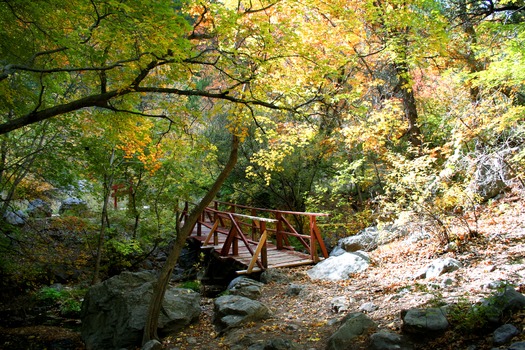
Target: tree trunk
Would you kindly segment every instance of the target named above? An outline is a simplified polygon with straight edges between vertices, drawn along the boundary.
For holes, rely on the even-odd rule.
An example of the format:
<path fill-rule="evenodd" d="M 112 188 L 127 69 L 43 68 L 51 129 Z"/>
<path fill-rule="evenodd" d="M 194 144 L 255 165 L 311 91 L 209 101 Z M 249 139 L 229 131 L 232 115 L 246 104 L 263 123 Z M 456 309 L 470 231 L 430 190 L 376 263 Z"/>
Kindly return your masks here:
<path fill-rule="evenodd" d="M 221 187 L 236 164 L 238 155 L 239 139 L 234 134 L 230 154 L 227 164 L 217 178 L 212 186 L 194 209 L 190 213 L 188 218 L 185 222 L 177 236 L 176 240 L 162 268 L 157 282 L 153 285 L 153 294 L 149 306 L 143 337 L 143 344 L 153 339 L 159 339 L 157 332 L 158 321 L 165 293 L 173 270 L 179 258 L 181 251 L 192 231 L 201 213 L 209 204 L 214 198 Z"/>
<path fill-rule="evenodd" d="M 111 190 L 113 183 L 114 174 L 113 173 L 113 166 L 115 154 L 115 150 L 113 149 L 110 160 L 110 175 L 105 175 L 104 186 L 103 205 L 101 215 L 101 223 L 98 240 L 97 247 L 97 252 L 94 271 L 93 276 L 91 283 L 93 285 L 100 282 L 100 270 L 102 251 L 103 244 L 104 242 L 105 232 L 109 222 L 108 217 L 108 210 L 109 202 L 111 194 Z"/>
<path fill-rule="evenodd" d="M 474 25 L 468 13 L 470 4 L 465 0 L 461 0 L 459 3 L 459 18 L 460 18 L 463 31 L 467 36 L 466 40 L 467 40 L 466 44 L 467 46 L 465 54 L 464 52 L 464 57 L 468 67 L 471 74 L 479 72 L 483 70 L 483 64 L 477 58 L 472 48 L 478 44 L 476 31 L 475 30 Z M 480 91 L 478 87 L 471 84 L 469 85 L 470 92 L 470 98 L 472 103 L 477 103 L 480 97 L 479 95 Z"/>
<path fill-rule="evenodd" d="M 420 147 L 422 144 L 422 134 L 418 124 L 418 113 L 412 85 L 408 77 L 410 73 L 408 69 L 405 65 L 405 63 L 396 63 L 396 71 L 398 76 L 400 89 L 404 110 L 405 116 L 408 122 L 408 127 L 405 135 L 410 143 L 415 147 Z"/>

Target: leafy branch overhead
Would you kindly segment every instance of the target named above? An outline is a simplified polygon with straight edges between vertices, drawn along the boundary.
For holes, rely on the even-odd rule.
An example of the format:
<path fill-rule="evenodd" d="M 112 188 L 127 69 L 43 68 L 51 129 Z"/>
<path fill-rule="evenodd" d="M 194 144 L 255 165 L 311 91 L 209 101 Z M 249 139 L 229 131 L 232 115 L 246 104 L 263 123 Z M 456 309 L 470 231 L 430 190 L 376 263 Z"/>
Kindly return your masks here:
<path fill-rule="evenodd" d="M 9 24 L 2 33 L 2 64 L 0 73 L 1 93 L 12 107 L 12 115 L 0 125 L 1 134 L 57 116 L 91 107 L 122 111 L 122 101 L 132 95 L 172 95 L 184 98 L 193 96 L 295 113 L 308 103 L 319 99 L 318 94 L 296 94 L 293 102 L 271 88 L 270 82 L 262 83 L 260 76 L 267 66 L 288 59 L 282 52 L 259 51 L 253 50 L 254 38 L 258 45 L 268 47 L 274 39 L 268 32 L 251 32 L 244 17 L 259 16 L 273 6 L 267 5 L 258 11 L 251 7 L 240 12 L 217 4 L 202 5 L 184 1 L 175 6 L 168 2 L 146 1 L 119 2 L 115 1 L 97 2 L 73 1 L 64 6 L 60 1 L 36 5 L 18 1 L 6 1 L 1 4 L 2 23 Z M 160 111 L 152 106 L 152 115 L 169 119 L 176 113 L 177 103 Z M 214 83 L 203 89 L 196 85 L 201 77 L 211 78 Z M 24 89 L 24 108 L 19 108 L 21 98 L 17 93 Z M 251 87 L 240 94 L 244 85 Z"/>

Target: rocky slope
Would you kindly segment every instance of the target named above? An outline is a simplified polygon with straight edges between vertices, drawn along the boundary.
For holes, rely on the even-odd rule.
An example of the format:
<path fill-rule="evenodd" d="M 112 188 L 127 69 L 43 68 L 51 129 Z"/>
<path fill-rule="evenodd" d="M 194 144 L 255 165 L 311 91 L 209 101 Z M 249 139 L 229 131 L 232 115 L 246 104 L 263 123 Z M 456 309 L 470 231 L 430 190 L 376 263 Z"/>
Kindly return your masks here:
<path fill-rule="evenodd" d="M 416 307 L 427 307 L 437 305 L 473 305 L 494 294 L 503 285 L 510 284 L 523 293 L 525 281 L 525 202 L 520 197 L 508 195 L 484 205 L 477 215 L 477 226 L 471 217 L 464 217 L 472 227 L 478 226 L 477 235 L 467 240 L 459 239 L 445 248 L 433 236 L 415 241 L 407 235 L 369 252 L 370 264 L 367 270 L 352 275 L 347 279 L 340 281 L 313 280 L 307 275 L 312 266 L 274 271 L 267 276 L 268 282 L 262 286 L 262 294 L 259 300 L 271 310 L 272 316 L 266 320 L 247 323 L 243 327 L 219 334 L 212 321 L 214 314 L 214 299 L 203 297 L 201 303 L 203 311 L 198 321 L 175 335 L 162 339 L 162 348 L 175 350 L 194 349 L 263 349 L 263 343 L 273 345 L 265 349 L 326 349 L 329 339 L 339 327 L 342 319 L 351 312 L 362 312 L 378 324 L 378 328 L 402 334 L 401 311 Z M 84 349 L 78 333 L 58 327 L 37 326 L 0 329 L 0 349 L 38 349 L 42 344 L 51 349 Z M 414 349 L 508 349 L 508 344 L 494 347 L 492 331 L 466 332 L 460 327 L 451 327 L 446 333 L 436 337 L 427 338 L 423 341 L 413 340 Z M 453 258 L 461 263 L 462 268 L 428 279 L 416 277 L 421 269 L 437 259 Z M 525 341 L 525 310 L 504 321 L 517 327 L 522 333 L 513 338 L 512 342 Z M 368 349 L 368 334 L 355 340 L 353 349 Z"/>
<path fill-rule="evenodd" d="M 449 304 L 474 304 L 496 293 L 497 288 L 505 284 L 512 284 L 518 290 L 524 293 L 525 277 L 525 209 L 521 198 L 508 196 L 489 203 L 478 216 L 478 235 L 466 241 L 459 241 L 447 251 L 432 237 L 413 243 L 404 237 L 370 252 L 371 266 L 365 271 L 343 281 L 312 281 L 307 274 L 310 267 L 279 270 L 278 277 L 263 286 L 261 301 L 271 308 L 272 317 L 266 321 L 249 323 L 242 328 L 218 335 L 212 324 L 213 310 L 213 299 L 203 299 L 203 312 L 200 321 L 177 335 L 163 340 L 164 349 L 242 349 L 276 339 L 285 341 L 280 345 L 293 344 L 299 349 L 326 349 L 328 340 L 338 327 L 338 322 L 349 312 L 360 311 L 365 313 L 378 324 L 380 328 L 401 333 L 401 311 L 416 307 Z M 485 332 L 466 334 L 452 327 L 446 334 L 414 344 L 416 349 L 495 349 L 491 333 Z M 431 279 L 419 279 L 413 278 L 420 269 L 436 259 L 449 257 L 458 260 L 464 267 Z M 513 342 L 524 341 L 525 311 L 508 320 L 523 332 L 514 338 Z M 355 349 L 367 349 L 365 337 L 355 343 Z"/>

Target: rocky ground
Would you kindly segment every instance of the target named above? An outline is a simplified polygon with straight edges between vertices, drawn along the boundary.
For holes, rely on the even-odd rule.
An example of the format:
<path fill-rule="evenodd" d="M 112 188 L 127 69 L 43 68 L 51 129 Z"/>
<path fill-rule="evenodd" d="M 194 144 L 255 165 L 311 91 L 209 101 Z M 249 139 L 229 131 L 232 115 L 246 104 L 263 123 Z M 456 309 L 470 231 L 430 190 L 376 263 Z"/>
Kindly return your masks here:
<path fill-rule="evenodd" d="M 457 249 L 447 252 L 435 239 L 428 239 L 413 243 L 401 239 L 370 252 L 372 263 L 368 270 L 345 281 L 336 282 L 312 281 L 306 274 L 311 267 L 305 267 L 281 270 L 289 281 L 272 282 L 265 285 L 261 299 L 273 312 L 272 318 L 263 322 L 253 323 L 225 335 L 216 333 L 211 321 L 213 314 L 213 299 L 203 299 L 203 313 L 199 322 L 177 335 L 163 340 L 164 349 L 228 349 L 265 341 L 269 339 L 285 339 L 297 344 L 298 349 L 325 349 L 329 338 L 337 328 L 339 320 L 348 312 L 370 307 L 366 312 L 381 328 L 400 332 L 401 326 L 400 311 L 414 307 L 463 302 L 475 303 L 495 293 L 495 288 L 502 280 L 512 284 L 521 292 L 525 292 L 525 210 L 521 198 L 509 196 L 492 202 L 478 214 L 478 235 L 465 242 L 458 242 Z M 452 330 L 442 337 L 432 340 L 427 339 L 415 344 L 417 349 L 493 349 L 491 333 L 467 334 Z M 429 280 L 413 278 L 417 271 L 437 258 L 451 257 L 461 261 L 463 268 Z M 342 297 L 348 304 L 348 311 L 336 313 L 332 306 L 334 297 Z M 525 325 L 525 311 L 508 320 L 522 330 Z M 290 295 L 290 285 L 301 288 L 299 295 Z M 354 347 L 366 349 L 365 339 Z M 525 340 L 524 332 L 512 341 Z M 443 280 L 448 278 L 452 285 L 444 287 Z"/>
<path fill-rule="evenodd" d="M 251 323 L 225 334 L 218 334 L 212 323 L 214 299 L 202 298 L 202 313 L 199 321 L 177 334 L 162 340 L 164 349 L 246 349 L 250 344 L 278 339 L 285 340 L 295 344 L 297 349 L 325 349 L 329 338 L 338 327 L 338 323 L 348 312 L 363 311 L 383 329 L 401 333 L 400 311 L 415 307 L 462 302 L 476 303 L 494 293 L 498 281 L 505 281 L 512 284 L 523 293 L 525 282 L 525 212 L 524 201 L 517 196 L 507 195 L 486 205 L 478 214 L 478 232 L 476 236 L 464 241 L 460 240 L 450 249 L 446 250 L 436 239 L 431 238 L 412 243 L 404 237 L 370 252 L 371 265 L 365 272 L 351 276 L 348 280 L 336 282 L 312 281 L 306 273 L 313 267 L 304 267 L 279 270 L 282 280 L 275 280 L 263 286 L 261 301 L 271 309 L 273 317 L 264 321 Z M 0 329 L 0 349 L 39 349 L 37 340 L 51 338 L 46 342 L 48 349 L 83 349 L 77 332 L 57 327 L 38 326 L 12 329 Z M 487 333 L 466 334 L 452 328 L 447 334 L 435 339 L 428 339 L 415 343 L 416 349 L 493 349 L 491 334 Z M 447 273 L 434 279 L 413 279 L 416 272 L 434 260 L 451 256 L 461 262 L 463 267 L 456 271 Z M 525 311 L 508 320 L 523 332 L 512 341 L 525 340 Z M 343 302 L 348 310 L 334 310 L 334 297 Z M 355 349 L 367 349 L 364 337 L 355 342 Z M 476 227 L 470 216 L 470 226 Z M 442 282 L 446 279 L 452 284 L 446 285 Z"/>

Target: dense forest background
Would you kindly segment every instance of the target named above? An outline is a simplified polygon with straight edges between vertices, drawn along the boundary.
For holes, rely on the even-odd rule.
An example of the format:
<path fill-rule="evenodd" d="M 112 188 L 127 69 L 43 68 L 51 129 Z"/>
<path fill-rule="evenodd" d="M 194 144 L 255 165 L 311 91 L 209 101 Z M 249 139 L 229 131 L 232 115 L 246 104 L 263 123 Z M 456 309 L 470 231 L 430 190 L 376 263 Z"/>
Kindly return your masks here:
<path fill-rule="evenodd" d="M 232 151 L 237 152 L 236 162 L 216 195 L 219 200 L 260 207 L 331 214 L 320 226 L 328 245 L 371 225 L 387 225 L 402 216 L 427 225 L 442 244 L 476 235 L 476 206 L 508 188 L 523 194 L 525 166 L 525 2 L 476 0 L 292 1 L 95 0 L 45 1 L 5 0 L 0 2 L 0 205 L 0 267 L 2 290 L 18 291 L 62 281 L 97 280 L 137 266 L 159 245 L 166 245 L 181 230 L 177 219 L 186 201 L 197 202 L 213 191 L 227 164 L 232 165 Z M 63 201 L 77 204 L 59 210 Z"/>

